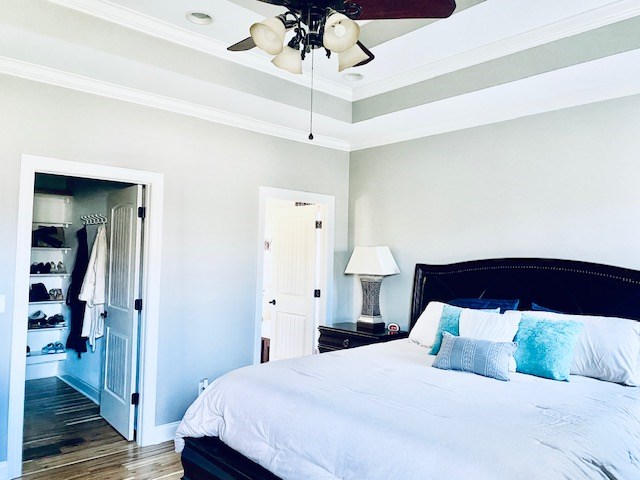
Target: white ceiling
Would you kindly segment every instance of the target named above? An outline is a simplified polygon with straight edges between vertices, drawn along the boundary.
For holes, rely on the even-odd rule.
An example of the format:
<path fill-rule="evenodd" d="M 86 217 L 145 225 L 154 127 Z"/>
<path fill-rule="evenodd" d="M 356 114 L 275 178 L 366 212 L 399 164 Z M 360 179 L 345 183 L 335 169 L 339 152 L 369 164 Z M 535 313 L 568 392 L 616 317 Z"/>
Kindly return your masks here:
<path fill-rule="evenodd" d="M 408 21 L 374 21 L 361 27 L 372 39 L 394 26 L 394 37 L 373 47 L 374 62 L 351 70 L 365 75 L 360 82 L 347 81 L 337 70 L 337 60 L 316 52 L 314 88 L 328 95 L 317 99 L 327 108 L 332 101 L 340 108 L 376 111 L 357 122 L 325 112 L 315 115 L 315 144 L 346 150 L 365 148 L 597 101 L 640 93 L 640 38 L 610 39 L 619 40 L 609 53 L 600 46 L 610 27 L 612 36 L 620 33 L 612 27 L 640 17 L 640 0 L 493 0 L 479 1 L 460 0 L 461 10 L 448 19 L 435 21 L 404 34 L 401 22 L 406 22 L 406 31 L 416 27 Z M 253 0 L 52 0 L 47 8 L 42 7 L 43 0 L 7 0 L 0 10 L 0 72 L 121 99 L 305 142 L 308 104 L 305 100 L 285 102 L 280 96 L 294 85 L 310 86 L 310 60 L 304 62 L 304 75 L 292 75 L 270 64 L 270 56 L 256 48 L 247 52 L 228 52 L 225 47 L 247 37 L 249 25 L 269 15 L 280 13 L 285 9 Z M 105 21 L 121 29 L 121 37 L 129 32 L 155 39 L 159 50 L 165 41 L 201 53 L 224 64 L 229 69 L 247 67 L 243 78 L 256 75 L 255 85 L 240 88 L 233 76 L 219 76 L 214 79 L 193 78 L 185 69 L 131 58 L 62 33 L 53 34 L 47 29 L 20 17 L 18 12 L 1 11 L 10 3 L 21 6 L 25 14 L 49 15 L 57 24 L 74 21 L 114 36 L 116 31 L 105 28 Z M 501 59 L 500 67 L 510 80 L 456 92 L 455 85 L 473 80 L 474 68 Z M 545 69 L 538 47 L 563 48 L 562 39 L 575 38 L 580 42 L 575 61 Z M 445 74 L 452 91 L 436 100 L 422 99 Z M 204 11 L 216 19 L 211 25 L 194 25 L 184 17 L 187 11 Z M 540 65 L 539 71 L 513 76 L 528 61 L 528 55 Z M 265 74 L 280 86 L 260 80 Z M 598 50 L 590 59 L 589 49 Z"/>

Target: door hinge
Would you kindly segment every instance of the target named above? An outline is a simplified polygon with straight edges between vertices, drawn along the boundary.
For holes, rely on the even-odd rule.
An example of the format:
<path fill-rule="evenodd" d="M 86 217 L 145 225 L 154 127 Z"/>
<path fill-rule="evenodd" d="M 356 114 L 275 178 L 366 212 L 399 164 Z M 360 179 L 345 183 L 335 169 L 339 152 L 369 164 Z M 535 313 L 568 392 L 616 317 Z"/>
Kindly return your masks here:
<path fill-rule="evenodd" d="M 314 292 L 314 297 L 316 298 L 320 298 L 321 296 L 321 290 L 319 289 L 315 289 Z"/>
<path fill-rule="evenodd" d="M 321 221 L 316 221 L 315 224 L 315 228 L 318 229 L 322 229 L 323 227 L 323 222 Z"/>
<path fill-rule="evenodd" d="M 143 206 L 139 207 L 138 208 L 138 217 L 142 219 L 145 219 L 146 217 L 146 207 L 141 207 Z"/>
<path fill-rule="evenodd" d="M 140 396 L 139 393 L 132 393 L 131 398 L 131 404 L 134 405 L 139 405 L 139 400 Z"/>
<path fill-rule="evenodd" d="M 136 299 L 134 303 L 134 309 L 137 311 L 141 311 L 143 306 L 143 302 L 142 299 Z"/>

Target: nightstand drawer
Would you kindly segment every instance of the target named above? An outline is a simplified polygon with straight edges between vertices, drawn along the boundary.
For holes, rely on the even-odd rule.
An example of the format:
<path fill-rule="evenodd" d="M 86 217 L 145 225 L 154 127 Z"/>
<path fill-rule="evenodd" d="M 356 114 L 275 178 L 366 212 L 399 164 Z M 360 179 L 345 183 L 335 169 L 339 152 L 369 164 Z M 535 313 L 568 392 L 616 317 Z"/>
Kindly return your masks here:
<path fill-rule="evenodd" d="M 318 348 L 320 353 L 357 347 L 404 338 L 408 336 L 407 332 L 399 332 L 393 333 L 389 332 L 377 333 L 362 331 L 357 330 L 357 324 L 345 322 L 335 324 L 332 326 L 323 326 L 319 327 L 320 335 L 318 343 Z"/>

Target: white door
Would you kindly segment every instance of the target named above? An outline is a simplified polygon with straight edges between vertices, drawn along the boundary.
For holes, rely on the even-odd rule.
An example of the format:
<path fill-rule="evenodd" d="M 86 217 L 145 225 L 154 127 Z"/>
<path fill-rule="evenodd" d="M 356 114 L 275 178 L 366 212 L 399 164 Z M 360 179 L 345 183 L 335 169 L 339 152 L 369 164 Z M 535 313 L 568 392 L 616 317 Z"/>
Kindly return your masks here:
<path fill-rule="evenodd" d="M 105 308 L 108 314 L 105 320 L 105 363 L 100 405 L 100 415 L 128 440 L 133 440 L 135 407 L 132 403 L 132 393 L 136 392 L 137 367 L 138 327 L 139 312 L 135 308 L 135 301 L 138 297 L 140 289 L 140 280 L 142 220 L 138 216 L 138 209 L 142 204 L 142 186 L 137 185 L 108 194 L 108 220 L 107 224 L 109 239 L 108 277 Z"/>
<path fill-rule="evenodd" d="M 274 360 L 297 357 L 313 353 L 315 333 L 315 308 L 316 300 L 314 296 L 316 272 L 316 217 L 317 207 L 313 205 L 307 206 L 285 207 L 278 208 L 274 216 L 273 256 L 273 279 L 274 305 L 271 330 L 270 360 Z"/>

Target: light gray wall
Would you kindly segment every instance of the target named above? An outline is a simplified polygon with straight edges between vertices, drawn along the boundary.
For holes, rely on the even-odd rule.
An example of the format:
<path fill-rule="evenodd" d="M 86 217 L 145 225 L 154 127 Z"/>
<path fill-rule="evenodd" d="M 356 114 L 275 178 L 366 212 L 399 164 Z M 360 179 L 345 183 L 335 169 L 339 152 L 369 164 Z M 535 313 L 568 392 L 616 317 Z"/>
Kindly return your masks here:
<path fill-rule="evenodd" d="M 253 133 L 168 113 L 0 75 L 0 167 L 0 218 L 3 224 L 0 239 L 0 294 L 7 295 L 7 310 L 0 317 L 0 460 L 6 459 L 6 448 L 9 358 L 12 323 L 20 154 L 27 153 L 98 164 L 160 172 L 165 175 L 164 216 L 161 292 L 162 296 L 159 341 L 157 425 L 178 420 L 196 395 L 198 379 L 207 376 L 211 378 L 252 361 L 257 256 L 259 185 L 335 195 L 336 201 L 335 305 L 344 305 L 343 272 L 347 248 L 348 154 Z M 334 306 L 334 315 L 340 315 L 338 308 Z"/>
<path fill-rule="evenodd" d="M 640 95 L 516 120 L 352 153 L 350 164 L 350 204 L 349 227 L 350 246 L 385 244 L 390 246 L 402 273 L 383 281 L 380 310 L 387 321 L 396 321 L 406 327 L 408 323 L 413 272 L 416 263 L 445 263 L 475 259 L 518 256 L 575 259 L 640 269 L 640 137 L 638 130 L 640 115 Z M 360 307 L 360 286 L 354 286 L 354 312 Z"/>

